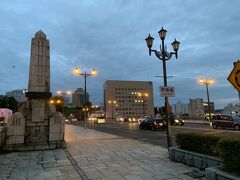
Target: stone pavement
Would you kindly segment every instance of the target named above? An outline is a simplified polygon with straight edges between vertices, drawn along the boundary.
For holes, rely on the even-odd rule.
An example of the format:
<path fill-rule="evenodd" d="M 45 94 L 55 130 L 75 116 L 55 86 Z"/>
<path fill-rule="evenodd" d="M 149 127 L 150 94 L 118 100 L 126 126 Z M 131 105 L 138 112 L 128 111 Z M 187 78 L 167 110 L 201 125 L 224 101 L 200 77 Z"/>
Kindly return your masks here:
<path fill-rule="evenodd" d="M 65 137 L 67 144 L 67 149 L 48 150 L 42 151 L 20 152 L 16 152 L 5 154 L 0 154 L 0 179 L 33 179 L 50 180 L 67 179 L 71 180 L 84 179 L 93 179 L 98 180 L 103 179 L 112 180 L 125 179 L 129 180 L 154 179 L 166 179 L 173 180 L 182 179 L 187 180 L 192 178 L 184 174 L 189 172 L 198 171 L 196 168 L 186 166 L 182 164 L 169 161 L 167 149 L 161 147 L 137 140 L 127 139 L 117 136 L 89 129 L 84 130 L 83 128 L 66 124 L 66 132 Z"/>

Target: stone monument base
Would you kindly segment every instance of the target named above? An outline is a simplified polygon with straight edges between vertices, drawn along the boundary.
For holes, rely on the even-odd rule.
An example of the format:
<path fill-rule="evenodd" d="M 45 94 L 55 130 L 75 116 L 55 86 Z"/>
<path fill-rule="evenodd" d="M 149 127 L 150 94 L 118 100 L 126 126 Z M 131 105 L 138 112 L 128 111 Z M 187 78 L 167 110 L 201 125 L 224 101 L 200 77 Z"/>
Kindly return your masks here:
<path fill-rule="evenodd" d="M 64 141 L 60 141 L 62 142 L 50 142 L 36 143 L 20 144 L 8 144 L 4 145 L 3 149 L 2 150 L 6 152 L 17 151 L 25 151 L 42 150 L 56 149 L 61 148 L 66 148 L 66 142 Z"/>

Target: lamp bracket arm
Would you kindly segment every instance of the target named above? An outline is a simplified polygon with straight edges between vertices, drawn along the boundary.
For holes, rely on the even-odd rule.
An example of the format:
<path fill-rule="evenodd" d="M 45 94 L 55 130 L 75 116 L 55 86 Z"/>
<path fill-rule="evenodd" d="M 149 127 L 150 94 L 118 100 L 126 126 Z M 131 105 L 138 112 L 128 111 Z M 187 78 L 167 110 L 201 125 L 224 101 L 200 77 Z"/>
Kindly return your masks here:
<path fill-rule="evenodd" d="M 162 56 L 161 53 L 162 55 L 161 51 L 154 50 L 150 50 L 155 53 L 156 57 L 161 60 L 162 60 Z"/>

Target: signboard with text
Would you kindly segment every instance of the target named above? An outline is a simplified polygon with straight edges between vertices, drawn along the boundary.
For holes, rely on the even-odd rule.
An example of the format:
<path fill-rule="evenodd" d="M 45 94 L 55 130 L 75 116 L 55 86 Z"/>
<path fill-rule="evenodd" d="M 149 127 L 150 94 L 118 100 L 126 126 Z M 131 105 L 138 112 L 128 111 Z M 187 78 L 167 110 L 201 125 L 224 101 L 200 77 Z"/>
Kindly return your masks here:
<path fill-rule="evenodd" d="M 160 86 L 160 96 L 163 97 L 175 97 L 175 88 L 172 86 Z"/>

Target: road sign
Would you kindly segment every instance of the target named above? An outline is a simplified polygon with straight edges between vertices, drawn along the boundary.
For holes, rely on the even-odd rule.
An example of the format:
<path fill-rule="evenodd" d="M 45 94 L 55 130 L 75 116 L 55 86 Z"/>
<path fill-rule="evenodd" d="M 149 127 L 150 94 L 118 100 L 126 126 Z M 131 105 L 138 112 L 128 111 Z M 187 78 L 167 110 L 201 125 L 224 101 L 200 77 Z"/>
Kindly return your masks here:
<path fill-rule="evenodd" d="M 228 81 L 235 87 L 233 88 L 236 88 L 239 93 L 240 91 L 240 61 L 237 61 L 235 64 L 233 69 L 228 77 Z"/>
<path fill-rule="evenodd" d="M 171 86 L 160 86 L 160 96 L 163 97 L 175 97 L 175 88 Z"/>

